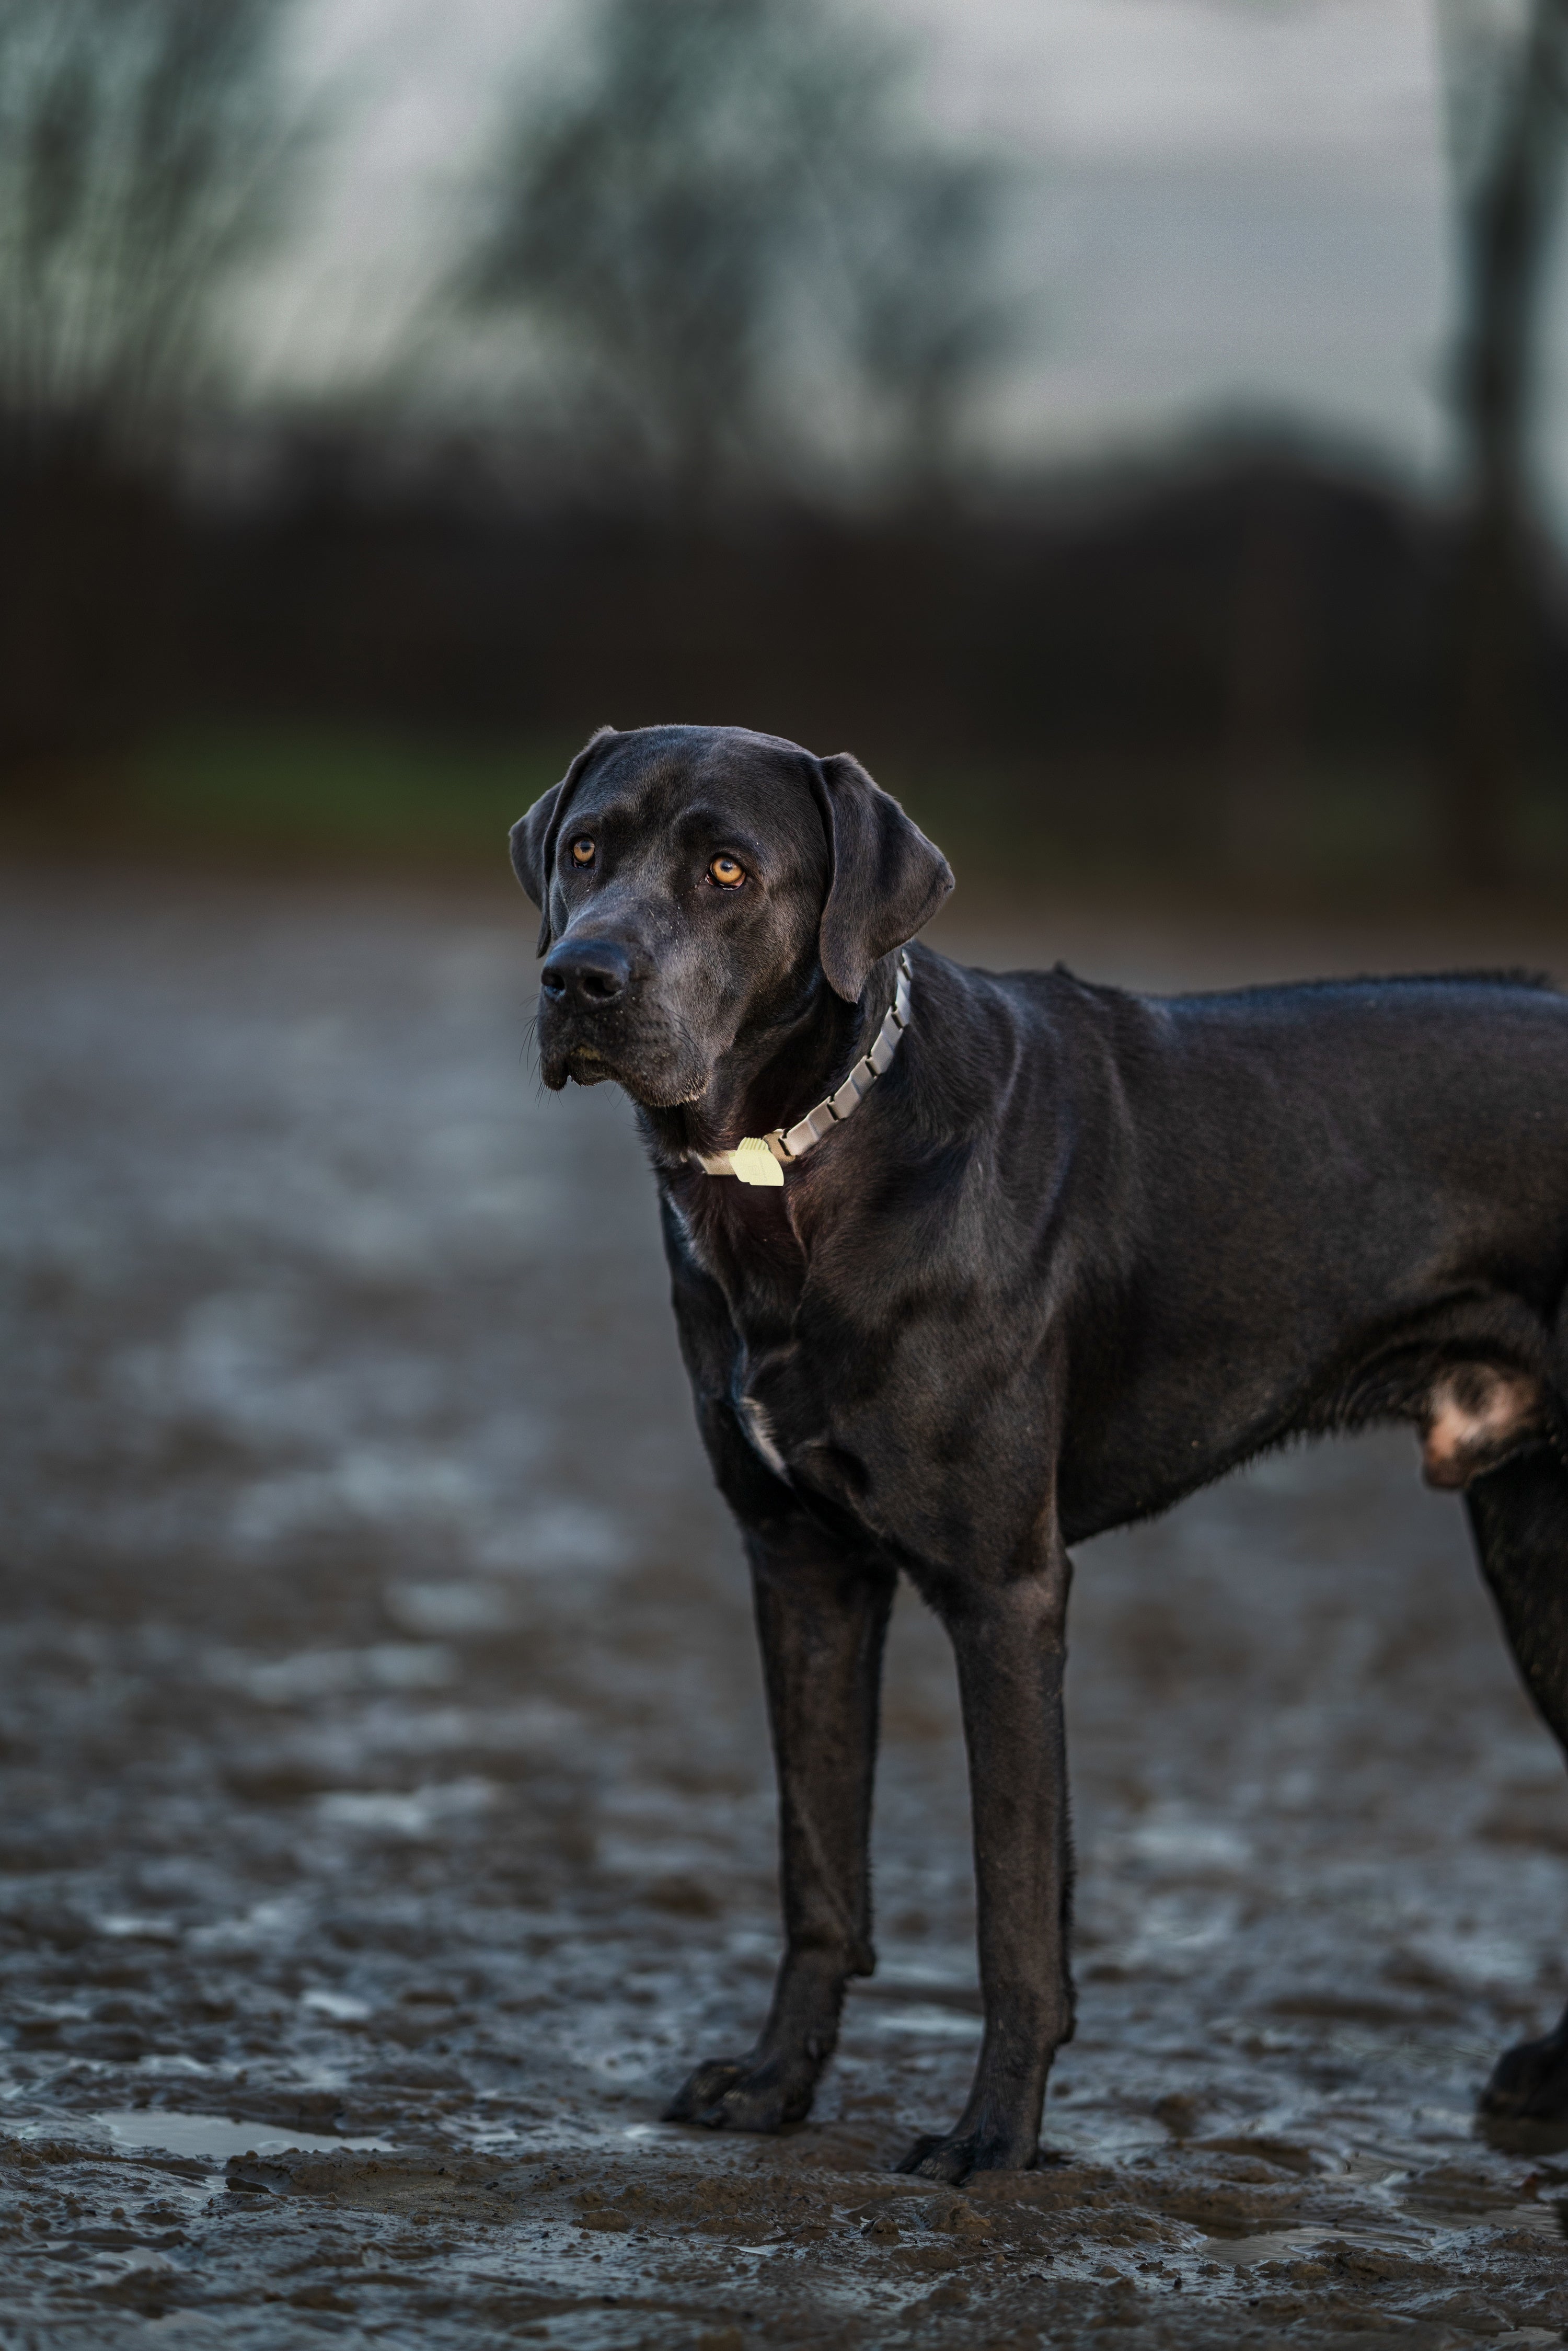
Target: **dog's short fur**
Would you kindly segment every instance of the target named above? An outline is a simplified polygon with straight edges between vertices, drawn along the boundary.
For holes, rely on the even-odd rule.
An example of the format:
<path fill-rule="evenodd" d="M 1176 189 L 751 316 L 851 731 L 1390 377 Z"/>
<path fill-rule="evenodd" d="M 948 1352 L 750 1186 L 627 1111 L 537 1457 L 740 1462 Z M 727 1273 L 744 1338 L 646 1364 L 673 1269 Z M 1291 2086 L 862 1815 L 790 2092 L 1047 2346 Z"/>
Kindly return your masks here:
<path fill-rule="evenodd" d="M 1067 1939 L 1070 1871 L 1061 1688 L 1071 1542 L 1155 1511 L 1288 1437 L 1405 1418 L 1417 1429 L 1431 1482 L 1463 1489 L 1481 1563 L 1526 1683 L 1552 1730 L 1568 1743 L 1568 1000 L 1523 974 L 1334 982 L 1159 999 L 1082 982 L 1063 969 L 992 976 L 913 948 L 913 1022 L 887 1071 L 852 1116 L 770 1190 L 704 1173 L 694 1160 L 796 1120 L 834 1088 L 871 1040 L 894 995 L 894 959 L 952 887 L 943 857 L 855 762 L 739 729 L 671 726 L 599 734 L 513 832 L 516 871 L 543 911 L 539 1050 L 547 1085 L 616 1080 L 633 1100 L 659 1185 L 681 1341 L 714 1473 L 742 1529 L 754 1583 L 780 1792 L 785 1952 L 768 2019 L 748 2054 L 699 2064 L 669 2111 L 685 2120 L 764 2131 L 803 2116 L 834 2043 L 846 1978 L 873 1969 L 867 1855 L 881 1649 L 897 1575 L 905 1573 L 943 1620 L 956 1651 L 972 1785 L 985 2032 L 970 2100 L 952 2129 L 917 2142 L 904 2167 L 942 2180 L 1033 2161 L 1051 2055 L 1072 2030 Z M 1500 2061 L 1487 2095 L 1496 2110 L 1540 2116 L 1568 2111 L 1568 2022 Z"/>

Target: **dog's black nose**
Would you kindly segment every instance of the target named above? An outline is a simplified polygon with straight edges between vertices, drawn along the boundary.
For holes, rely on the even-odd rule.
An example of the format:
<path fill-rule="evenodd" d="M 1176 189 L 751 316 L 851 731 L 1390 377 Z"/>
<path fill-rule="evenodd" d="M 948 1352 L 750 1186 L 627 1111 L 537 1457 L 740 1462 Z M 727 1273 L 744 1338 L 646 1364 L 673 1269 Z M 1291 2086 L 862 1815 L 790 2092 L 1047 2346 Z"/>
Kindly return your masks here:
<path fill-rule="evenodd" d="M 546 994 L 557 1002 L 570 998 L 586 1009 L 595 1009 L 609 1005 L 622 994 L 631 977 L 631 958 L 627 950 L 611 940 L 562 941 L 547 957 L 541 974 L 541 985 Z"/>

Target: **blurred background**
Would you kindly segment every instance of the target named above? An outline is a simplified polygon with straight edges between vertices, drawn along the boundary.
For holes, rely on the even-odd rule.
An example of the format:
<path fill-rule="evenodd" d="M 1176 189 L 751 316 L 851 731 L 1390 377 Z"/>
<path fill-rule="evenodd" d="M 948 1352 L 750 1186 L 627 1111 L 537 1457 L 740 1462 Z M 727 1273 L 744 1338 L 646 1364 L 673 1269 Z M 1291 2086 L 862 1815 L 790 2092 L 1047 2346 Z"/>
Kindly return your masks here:
<path fill-rule="evenodd" d="M 1557 0 L 5 0 L 0 37 L 0 840 L 451 865 L 496 858 L 498 831 L 595 724 L 732 720 L 855 751 L 943 837 L 970 883 L 1065 879 L 1371 900 L 1553 888 L 1568 869 L 1565 291 L 1557 240 L 1568 29 Z"/>

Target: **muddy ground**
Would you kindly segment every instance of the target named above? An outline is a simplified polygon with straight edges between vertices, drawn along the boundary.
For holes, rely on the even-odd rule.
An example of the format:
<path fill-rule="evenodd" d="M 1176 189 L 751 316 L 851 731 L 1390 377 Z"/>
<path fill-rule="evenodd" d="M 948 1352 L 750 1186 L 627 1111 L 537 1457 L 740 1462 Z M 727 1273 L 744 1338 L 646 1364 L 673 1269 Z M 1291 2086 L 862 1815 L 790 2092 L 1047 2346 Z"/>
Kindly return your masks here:
<path fill-rule="evenodd" d="M 1498 2048 L 1552 2017 L 1568 1991 L 1568 1807 L 1559 1761 L 1520 1697 L 1468 1556 L 1458 1507 L 1423 1491 L 1403 1435 L 1284 1458 L 1080 1559 L 1071 1685 L 1080 1877 L 1081 2024 L 1047 2106 L 1051 2167 L 941 2194 L 887 2171 L 910 2136 L 955 2114 L 977 2038 L 963 1774 L 943 1643 L 915 1604 L 899 1609 L 876 1844 L 883 1970 L 852 1996 L 842 2045 L 811 2124 L 770 2143 L 662 2126 L 659 2105 L 696 2055 L 741 2047 L 763 2010 L 775 1940 L 769 1780 L 737 1547 L 708 1489 L 676 1361 L 648 1186 L 618 1096 L 540 1097 L 522 1047 L 533 969 L 520 901 L 31 873 L 0 885 L 0 1262 L 5 1322 L 0 1710 L 0 2346 L 930 2346 L 1550 2343 L 1568 2322 L 1567 2154 L 1484 2142 L 1473 2100 Z M 1568 952 L 1506 931 L 1355 937 L 1059 916 L 1015 925 L 998 949 L 1143 980 Z"/>

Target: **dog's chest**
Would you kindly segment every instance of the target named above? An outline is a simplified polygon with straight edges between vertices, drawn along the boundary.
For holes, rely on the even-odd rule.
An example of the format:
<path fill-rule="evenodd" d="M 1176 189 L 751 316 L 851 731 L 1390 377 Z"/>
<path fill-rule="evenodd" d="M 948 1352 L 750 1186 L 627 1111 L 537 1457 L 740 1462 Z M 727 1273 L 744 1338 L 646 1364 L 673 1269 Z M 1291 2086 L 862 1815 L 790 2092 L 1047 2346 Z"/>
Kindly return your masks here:
<path fill-rule="evenodd" d="M 825 1398 L 821 1385 L 811 1380 L 798 1339 L 775 1328 L 766 1332 L 737 1325 L 729 1386 L 730 1401 L 741 1430 L 755 1453 L 774 1474 L 790 1482 L 811 1446 L 823 1436 Z"/>
<path fill-rule="evenodd" d="M 732 1228 L 725 1222 L 681 1218 L 683 1235 L 693 1259 L 722 1290 L 727 1310 L 728 1343 L 725 1368 L 709 1357 L 744 1438 L 770 1473 L 800 1491 L 850 1503 L 841 1471 L 849 1443 L 846 1384 L 865 1385 L 865 1367 L 846 1362 L 843 1349 L 814 1343 L 808 1264 L 792 1234 Z"/>
<path fill-rule="evenodd" d="M 804 1268 L 792 1251 L 760 1251 L 720 1227 L 716 1230 L 681 1217 L 682 1235 L 695 1261 L 724 1290 L 733 1346 L 727 1382 L 729 1400 L 747 1443 L 774 1475 L 789 1479 L 789 1456 L 818 1431 L 806 1424 L 821 1417 L 816 1412 L 802 1416 L 801 1400 L 821 1392 L 821 1384 L 802 1377 L 797 1328 Z"/>
<path fill-rule="evenodd" d="M 798 1340 L 777 1347 L 737 1350 L 730 1398 L 738 1426 L 758 1460 L 805 1499 L 817 1499 L 859 1520 L 869 1533 L 885 1532 L 886 1507 L 873 1467 L 878 1457 L 843 1385 L 844 1365 Z"/>
<path fill-rule="evenodd" d="M 794 1338 L 769 1343 L 738 1333 L 730 1384 L 730 1400 L 738 1424 L 752 1450 L 773 1474 L 800 1489 L 821 1487 L 822 1459 L 832 1455 L 838 1429 L 831 1368 L 817 1362 L 810 1350 Z"/>
<path fill-rule="evenodd" d="M 789 1465 L 776 1439 L 772 1420 L 765 1405 L 743 1389 L 735 1398 L 736 1410 L 742 1428 L 753 1448 L 770 1471 L 789 1482 L 791 1479 Z"/>

